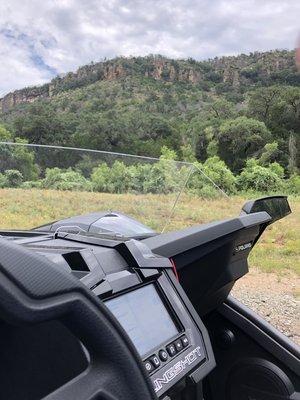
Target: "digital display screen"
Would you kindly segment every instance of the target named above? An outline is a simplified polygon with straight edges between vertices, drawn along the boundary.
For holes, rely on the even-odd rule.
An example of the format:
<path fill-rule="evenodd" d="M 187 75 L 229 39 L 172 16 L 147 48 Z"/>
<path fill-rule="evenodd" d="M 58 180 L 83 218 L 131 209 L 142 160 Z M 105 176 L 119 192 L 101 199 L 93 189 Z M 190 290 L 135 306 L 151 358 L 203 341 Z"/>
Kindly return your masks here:
<path fill-rule="evenodd" d="M 137 349 L 137 350 L 142 357 L 149 351 L 160 346 L 163 343 L 177 334 L 178 330 L 162 301 L 154 285 L 148 285 L 141 288 L 107 301 L 106 305 L 114 315 L 127 333 Z"/>

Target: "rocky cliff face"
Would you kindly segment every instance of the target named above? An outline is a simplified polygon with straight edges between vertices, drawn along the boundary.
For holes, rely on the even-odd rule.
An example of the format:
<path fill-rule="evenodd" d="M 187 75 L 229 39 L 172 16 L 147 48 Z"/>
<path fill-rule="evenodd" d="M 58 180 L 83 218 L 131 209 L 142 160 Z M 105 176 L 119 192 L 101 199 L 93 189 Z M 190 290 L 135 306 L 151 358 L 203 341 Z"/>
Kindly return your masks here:
<path fill-rule="evenodd" d="M 278 73 L 286 71 L 295 72 L 294 51 L 273 51 L 264 53 L 255 53 L 233 57 L 226 57 L 200 62 L 193 60 L 173 60 L 158 56 L 130 58 L 121 58 L 92 64 L 81 67 L 75 72 L 71 72 L 62 77 L 56 77 L 48 84 L 38 87 L 27 88 L 10 93 L 0 99 L 0 110 L 5 113 L 19 104 L 32 102 L 38 99 L 51 97 L 63 91 L 75 89 L 102 80 L 115 80 L 129 76 L 138 75 L 159 80 L 173 82 L 177 81 L 195 84 L 202 82 L 210 82 L 228 84 L 238 89 L 243 84 L 254 83 L 258 80 L 267 79 Z"/>
<path fill-rule="evenodd" d="M 5 113 L 18 104 L 34 102 L 36 100 L 40 98 L 45 98 L 49 97 L 49 84 L 38 87 L 26 88 L 9 93 L 0 100 L 0 110 Z"/>
<path fill-rule="evenodd" d="M 257 53 L 253 53 L 249 55 L 242 55 L 235 57 L 224 57 L 211 60 L 211 64 L 215 70 L 221 73 L 223 82 L 227 82 L 236 86 L 237 86 L 243 83 L 249 83 L 249 80 L 268 78 L 272 75 L 286 70 L 296 72 L 295 61 L 295 51 L 271 51 L 273 52 Z"/>

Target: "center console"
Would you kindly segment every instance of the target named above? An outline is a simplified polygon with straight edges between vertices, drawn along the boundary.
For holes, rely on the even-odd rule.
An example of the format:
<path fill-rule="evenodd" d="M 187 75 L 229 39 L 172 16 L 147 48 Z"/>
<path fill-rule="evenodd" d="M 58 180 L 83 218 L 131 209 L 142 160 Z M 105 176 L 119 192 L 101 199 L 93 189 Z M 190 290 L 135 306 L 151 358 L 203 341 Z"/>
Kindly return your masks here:
<path fill-rule="evenodd" d="M 74 275 L 93 291 L 103 301 L 125 330 L 135 346 L 148 373 L 158 398 L 165 400 L 201 400 L 202 379 L 216 366 L 210 340 L 206 329 L 175 276 L 174 266 L 169 259 L 153 253 L 146 244 L 136 240 L 118 241 L 62 232 L 55 235 L 36 235 L 30 238 L 26 237 L 13 238 L 19 243 L 43 255 Z M 197 390 L 197 395 L 190 394 L 190 390 Z"/>
<path fill-rule="evenodd" d="M 165 272 L 161 272 L 147 283 L 110 298 L 105 302 L 110 311 L 114 314 L 133 342 L 141 357 L 153 383 L 155 392 L 160 396 L 167 392 L 185 377 L 190 377 L 191 382 L 199 383 L 214 366 L 214 359 L 209 340 L 206 330 L 201 321 L 194 315 L 188 303 L 180 295 L 170 277 Z"/>

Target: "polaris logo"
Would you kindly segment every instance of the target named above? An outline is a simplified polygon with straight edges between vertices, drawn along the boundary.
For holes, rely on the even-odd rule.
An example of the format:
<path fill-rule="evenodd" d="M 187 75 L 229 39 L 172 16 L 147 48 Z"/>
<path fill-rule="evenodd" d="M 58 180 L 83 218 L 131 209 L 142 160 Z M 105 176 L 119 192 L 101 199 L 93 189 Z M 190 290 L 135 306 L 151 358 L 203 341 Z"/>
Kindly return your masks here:
<path fill-rule="evenodd" d="M 239 253 L 240 251 L 244 251 L 252 247 L 252 242 L 247 243 L 243 244 L 237 246 L 236 248 L 235 246 L 234 253 Z"/>
<path fill-rule="evenodd" d="M 162 389 L 163 385 L 167 384 L 177 377 L 182 372 L 186 369 L 186 367 L 191 365 L 192 364 L 199 358 L 202 356 L 200 347 L 196 347 L 196 348 L 186 355 L 184 359 L 180 360 L 164 373 L 162 377 L 160 378 L 155 379 L 153 383 L 154 385 L 154 389 L 156 393 Z"/>

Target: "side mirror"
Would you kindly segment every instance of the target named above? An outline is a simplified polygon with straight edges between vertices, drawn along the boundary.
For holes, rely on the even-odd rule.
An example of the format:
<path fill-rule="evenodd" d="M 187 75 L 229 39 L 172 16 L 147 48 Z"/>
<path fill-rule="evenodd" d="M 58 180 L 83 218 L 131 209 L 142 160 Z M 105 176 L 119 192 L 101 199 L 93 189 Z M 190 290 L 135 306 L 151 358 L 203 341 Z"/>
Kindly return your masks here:
<path fill-rule="evenodd" d="M 286 196 L 268 196 L 270 197 L 261 198 L 253 201 L 249 201 L 245 203 L 242 209 L 242 213 L 250 214 L 258 212 L 265 211 L 270 215 L 272 219 L 269 223 L 273 223 L 278 220 L 283 218 L 291 213 L 291 209 Z"/>

